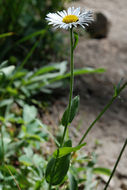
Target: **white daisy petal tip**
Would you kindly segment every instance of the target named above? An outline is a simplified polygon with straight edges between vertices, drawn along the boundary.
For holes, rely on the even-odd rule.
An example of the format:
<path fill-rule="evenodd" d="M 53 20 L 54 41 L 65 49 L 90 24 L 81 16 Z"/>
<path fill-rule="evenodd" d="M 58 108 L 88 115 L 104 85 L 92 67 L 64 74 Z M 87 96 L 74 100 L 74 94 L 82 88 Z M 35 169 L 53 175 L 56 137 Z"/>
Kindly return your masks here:
<path fill-rule="evenodd" d="M 62 28 L 67 30 L 68 29 L 73 27 L 77 27 L 79 25 L 83 27 L 84 29 L 85 27 L 85 26 L 90 24 L 94 19 L 93 15 L 93 11 L 84 9 L 84 10 L 81 11 L 80 7 L 76 8 L 72 7 L 69 7 L 67 11 L 63 10 L 64 11 L 59 11 L 56 13 L 48 13 L 46 16 L 46 20 L 56 28 Z"/>

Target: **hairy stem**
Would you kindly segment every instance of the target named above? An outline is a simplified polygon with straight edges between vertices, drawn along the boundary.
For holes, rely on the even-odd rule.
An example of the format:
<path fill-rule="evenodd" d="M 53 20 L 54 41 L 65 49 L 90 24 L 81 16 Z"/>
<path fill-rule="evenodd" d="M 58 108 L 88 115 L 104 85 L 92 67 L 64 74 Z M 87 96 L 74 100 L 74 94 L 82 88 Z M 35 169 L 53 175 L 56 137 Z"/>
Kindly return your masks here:
<path fill-rule="evenodd" d="M 91 130 L 94 125 L 101 117 L 110 106 L 114 100 L 114 99 L 113 97 L 107 105 L 106 105 L 102 111 L 97 117 L 91 124 L 88 128 L 87 130 L 81 139 L 79 143 L 79 145 L 83 142 L 85 138 L 88 134 L 90 130 Z"/>
<path fill-rule="evenodd" d="M 70 68 L 71 72 L 70 81 L 70 93 L 69 98 L 68 113 L 67 120 L 69 121 L 70 114 L 72 101 L 73 94 L 73 90 L 74 76 L 74 70 L 73 55 L 73 28 L 71 28 L 70 31 Z M 64 128 L 64 130 L 60 146 L 61 147 L 63 146 L 64 140 L 66 133 L 68 125 L 67 124 Z M 50 181 L 49 188 L 47 189 L 51 190 L 52 188 L 52 181 Z M 56 163 L 54 163 L 53 172 L 55 169 Z M 57 153 L 57 157 L 58 157 L 59 153 L 59 150 Z M 57 158 L 55 159 L 57 160 Z"/>
<path fill-rule="evenodd" d="M 70 31 L 70 69 L 71 73 L 70 80 L 70 91 L 69 100 L 68 113 L 68 117 L 67 118 L 69 122 L 69 120 L 71 108 L 72 99 L 73 95 L 73 90 L 74 76 L 74 61 L 73 57 L 74 59 L 73 50 L 73 28 L 71 28 Z M 61 143 L 61 148 L 63 146 L 64 140 L 66 133 L 68 125 L 66 125 L 64 129 L 63 135 Z"/>
<path fill-rule="evenodd" d="M 51 190 L 51 186 L 53 185 L 49 184 L 49 186 L 48 190 Z"/>
<path fill-rule="evenodd" d="M 4 142 L 3 128 L 3 124 L 1 127 L 1 146 L 2 152 L 1 150 L 2 154 L 2 158 L 1 163 L 4 167 L 5 165 L 5 155 Z M 5 186 L 5 180 L 3 180 L 3 189 Z M 5 171 L 3 171 L 3 175 L 5 178 Z"/>
<path fill-rule="evenodd" d="M 3 134 L 3 126 L 1 126 L 1 140 L 2 154 L 2 165 L 4 165 L 5 157 L 4 144 L 4 142 L 3 137 L 4 139 Z"/>

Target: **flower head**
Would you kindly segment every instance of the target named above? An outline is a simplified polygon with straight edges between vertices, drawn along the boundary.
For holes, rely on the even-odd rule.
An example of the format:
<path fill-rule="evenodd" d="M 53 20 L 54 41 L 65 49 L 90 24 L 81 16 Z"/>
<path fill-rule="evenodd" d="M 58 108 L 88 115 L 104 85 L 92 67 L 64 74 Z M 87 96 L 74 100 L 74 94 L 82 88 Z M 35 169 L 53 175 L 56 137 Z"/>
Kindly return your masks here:
<path fill-rule="evenodd" d="M 68 28 L 77 27 L 79 25 L 83 27 L 83 28 L 93 21 L 93 15 L 92 11 L 86 11 L 88 10 L 80 11 L 80 7 L 75 9 L 74 7 L 69 7 L 67 11 L 63 10 L 64 11 L 59 11 L 56 13 L 51 13 L 47 14 L 46 20 L 50 23 L 49 24 L 53 25 L 55 28 L 59 28 L 59 27 L 67 30 Z"/>

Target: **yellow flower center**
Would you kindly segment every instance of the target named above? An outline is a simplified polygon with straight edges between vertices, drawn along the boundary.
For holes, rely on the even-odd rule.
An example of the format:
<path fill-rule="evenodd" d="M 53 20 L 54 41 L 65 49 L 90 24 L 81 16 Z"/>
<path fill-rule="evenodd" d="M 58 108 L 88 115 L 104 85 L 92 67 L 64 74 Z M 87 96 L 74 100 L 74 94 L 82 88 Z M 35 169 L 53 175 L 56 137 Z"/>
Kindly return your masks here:
<path fill-rule="evenodd" d="M 63 18 L 63 22 L 67 24 L 70 23 L 76 22 L 80 19 L 75 15 L 68 15 Z"/>

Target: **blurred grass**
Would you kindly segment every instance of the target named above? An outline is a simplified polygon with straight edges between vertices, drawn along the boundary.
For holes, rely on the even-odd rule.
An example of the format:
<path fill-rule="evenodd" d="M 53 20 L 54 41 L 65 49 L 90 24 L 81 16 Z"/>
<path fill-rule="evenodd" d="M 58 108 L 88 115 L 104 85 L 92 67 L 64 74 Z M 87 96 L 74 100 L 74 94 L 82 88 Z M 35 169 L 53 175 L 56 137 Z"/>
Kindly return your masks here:
<path fill-rule="evenodd" d="M 30 60 L 30 64 L 27 64 L 30 69 L 34 66 L 39 66 L 40 62 L 45 64 L 51 61 L 60 60 L 62 56 L 62 47 L 63 39 L 60 32 L 53 32 L 52 28 L 49 28 L 45 19 L 47 13 L 55 11 L 62 10 L 64 7 L 65 0 L 57 1 L 59 0 L 50 0 L 46 1 L 42 0 L 26 0 L 28 1 L 22 0 L 23 1 L 17 0 L 1 0 L 0 3 L 0 34 L 1 41 L 0 46 L 0 63 L 4 60 L 9 60 L 11 64 L 16 64 L 22 62 L 24 57 L 28 54 L 31 48 L 36 42 L 39 38 L 39 42 L 34 53 Z M 1 38 L 2 37 L 7 37 L 5 38 Z"/>

